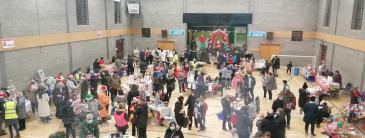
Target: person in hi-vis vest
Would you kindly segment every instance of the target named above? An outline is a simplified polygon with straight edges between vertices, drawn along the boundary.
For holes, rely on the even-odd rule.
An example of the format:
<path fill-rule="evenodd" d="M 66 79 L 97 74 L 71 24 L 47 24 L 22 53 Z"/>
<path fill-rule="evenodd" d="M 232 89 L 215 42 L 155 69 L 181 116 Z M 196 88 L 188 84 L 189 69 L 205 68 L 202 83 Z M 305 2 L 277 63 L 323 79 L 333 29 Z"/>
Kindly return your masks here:
<path fill-rule="evenodd" d="M 5 123 L 7 127 L 8 125 L 9 131 L 11 138 L 13 138 L 13 128 L 15 129 L 16 133 L 16 138 L 20 137 L 18 126 L 18 117 L 16 111 L 16 101 L 11 98 L 10 98 L 5 102 L 4 106 L 5 110 Z"/>

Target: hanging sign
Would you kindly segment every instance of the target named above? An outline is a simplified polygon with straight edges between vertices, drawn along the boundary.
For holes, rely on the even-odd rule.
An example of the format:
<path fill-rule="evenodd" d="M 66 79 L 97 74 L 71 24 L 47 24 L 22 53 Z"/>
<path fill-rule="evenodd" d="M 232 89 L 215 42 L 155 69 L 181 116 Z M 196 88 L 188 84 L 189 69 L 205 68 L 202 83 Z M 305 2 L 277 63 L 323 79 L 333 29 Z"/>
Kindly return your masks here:
<path fill-rule="evenodd" d="M 2 40 L 2 47 L 5 49 L 9 48 L 13 48 L 14 46 L 14 39 L 12 38 L 5 38 L 3 39 Z"/>
<path fill-rule="evenodd" d="M 183 29 L 172 29 L 168 31 L 170 37 L 171 36 L 184 36 L 185 34 L 185 30 Z"/>
<path fill-rule="evenodd" d="M 250 32 L 248 33 L 248 37 L 262 37 L 266 36 L 266 32 L 256 31 L 252 32 Z"/>

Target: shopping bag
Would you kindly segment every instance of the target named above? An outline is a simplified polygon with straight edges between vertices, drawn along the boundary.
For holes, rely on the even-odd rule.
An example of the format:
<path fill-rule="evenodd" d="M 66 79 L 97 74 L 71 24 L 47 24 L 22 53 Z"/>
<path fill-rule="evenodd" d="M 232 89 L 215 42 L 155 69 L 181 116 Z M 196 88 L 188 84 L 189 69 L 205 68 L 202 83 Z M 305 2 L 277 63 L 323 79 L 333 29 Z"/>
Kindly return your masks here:
<path fill-rule="evenodd" d="M 219 120 L 223 120 L 224 116 L 222 111 L 218 113 L 217 112 L 217 116 Z"/>

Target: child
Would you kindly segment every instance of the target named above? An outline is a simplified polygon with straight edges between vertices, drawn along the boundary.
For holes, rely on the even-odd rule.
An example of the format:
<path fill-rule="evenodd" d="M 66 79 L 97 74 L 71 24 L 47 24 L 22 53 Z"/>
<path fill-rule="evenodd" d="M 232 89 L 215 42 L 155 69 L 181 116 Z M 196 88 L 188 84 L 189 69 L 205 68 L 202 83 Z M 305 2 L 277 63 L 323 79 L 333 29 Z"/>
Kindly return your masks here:
<path fill-rule="evenodd" d="M 221 91 L 221 95 L 223 95 L 223 90 L 219 82 L 219 77 L 216 77 L 214 81 L 213 82 L 213 94 L 216 95 L 219 90 Z"/>

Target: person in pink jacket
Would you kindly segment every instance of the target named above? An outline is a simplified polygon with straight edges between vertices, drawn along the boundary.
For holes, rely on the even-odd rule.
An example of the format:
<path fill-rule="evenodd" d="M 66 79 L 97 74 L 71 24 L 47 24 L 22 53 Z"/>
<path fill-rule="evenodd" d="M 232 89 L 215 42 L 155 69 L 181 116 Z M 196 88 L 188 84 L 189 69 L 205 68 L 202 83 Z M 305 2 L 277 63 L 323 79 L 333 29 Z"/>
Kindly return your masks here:
<path fill-rule="evenodd" d="M 231 85 L 233 89 L 236 89 L 237 87 L 237 82 L 241 81 L 242 82 L 243 82 L 243 78 L 241 74 L 238 72 L 237 71 L 233 79 L 232 80 Z"/>

